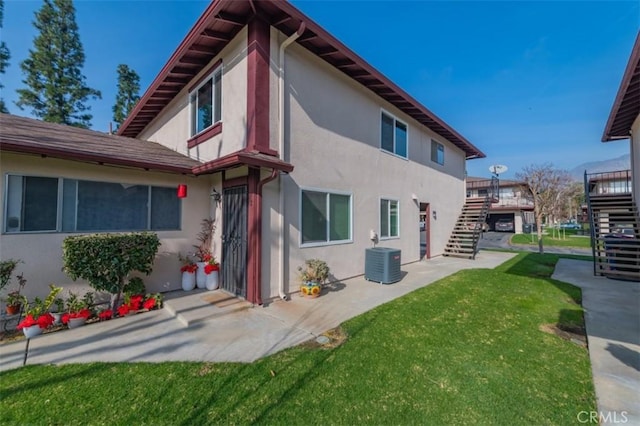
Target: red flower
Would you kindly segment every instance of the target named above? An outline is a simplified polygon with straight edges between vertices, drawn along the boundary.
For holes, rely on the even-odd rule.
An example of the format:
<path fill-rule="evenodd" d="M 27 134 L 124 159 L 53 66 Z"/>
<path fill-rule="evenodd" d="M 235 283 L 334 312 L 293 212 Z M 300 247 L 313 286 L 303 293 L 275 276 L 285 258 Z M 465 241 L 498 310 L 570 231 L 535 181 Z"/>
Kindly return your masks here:
<path fill-rule="evenodd" d="M 99 319 L 102 320 L 108 320 L 112 318 L 113 316 L 113 311 L 110 309 L 105 309 L 98 314 Z"/>
<path fill-rule="evenodd" d="M 150 299 L 145 300 L 143 305 L 144 309 L 152 310 L 156 305 L 156 301 L 154 298 L 150 298 Z"/>
<path fill-rule="evenodd" d="M 204 262 L 208 262 L 212 259 L 212 255 L 210 254 L 206 254 L 202 256 L 202 261 Z"/>
<path fill-rule="evenodd" d="M 130 311 L 130 309 L 129 305 L 125 304 L 122 304 L 118 309 L 118 315 L 122 317 L 123 316 L 127 315 Z"/>
<path fill-rule="evenodd" d="M 134 311 L 139 310 L 143 300 L 144 296 L 142 295 L 136 295 L 130 297 L 129 304 L 130 309 Z"/>
<path fill-rule="evenodd" d="M 17 329 L 21 329 L 33 326 L 39 324 L 34 319 L 32 315 L 28 315 L 17 325 Z"/>
<path fill-rule="evenodd" d="M 72 313 L 70 314 L 70 318 L 78 318 L 82 317 L 86 319 L 85 320 L 90 318 L 91 314 L 91 312 L 89 309 L 85 308 L 86 309 L 83 309 L 78 312 Z"/>
<path fill-rule="evenodd" d="M 61 322 L 66 325 L 71 317 L 71 315 L 69 313 L 64 313 L 61 318 Z"/>
<path fill-rule="evenodd" d="M 205 274 L 209 275 L 210 274 L 215 271 L 219 271 L 219 265 L 217 264 L 207 264 L 206 266 L 205 264 L 204 270 Z"/>
<path fill-rule="evenodd" d="M 44 314 L 39 316 L 38 320 L 37 318 L 37 323 L 40 327 L 40 328 L 44 329 L 52 325 L 55 319 L 54 318 L 50 313 L 46 313 Z"/>
<path fill-rule="evenodd" d="M 197 265 L 195 264 L 189 264 L 181 267 L 181 272 L 195 273 L 197 269 Z"/>
<path fill-rule="evenodd" d="M 52 315 L 48 313 L 40 315 L 37 320 L 31 315 L 27 315 L 24 320 L 23 320 L 18 324 L 17 329 L 21 329 L 37 325 L 41 328 L 44 329 L 48 327 L 54 323 L 54 319 Z"/>

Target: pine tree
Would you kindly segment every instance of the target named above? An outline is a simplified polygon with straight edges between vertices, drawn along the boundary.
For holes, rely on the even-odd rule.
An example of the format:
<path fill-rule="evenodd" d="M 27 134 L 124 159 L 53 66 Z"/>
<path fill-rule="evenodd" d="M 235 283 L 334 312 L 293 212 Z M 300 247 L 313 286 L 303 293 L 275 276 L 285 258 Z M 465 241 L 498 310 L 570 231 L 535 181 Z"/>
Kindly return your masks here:
<path fill-rule="evenodd" d="M 6 69 L 9 66 L 10 52 L 4 41 L 0 41 L 0 74 L 4 74 Z M 3 27 L 4 5 L 4 0 L 0 0 L 0 29 L 4 28 Z M 7 113 L 9 112 L 3 100 L 0 96 L 0 113 Z M 0 90 L 4 87 L 0 81 Z"/>
<path fill-rule="evenodd" d="M 139 77 L 137 73 L 124 64 L 120 64 L 117 68 L 118 78 L 116 101 L 113 107 L 113 119 L 116 124 L 116 129 L 122 124 L 137 102 L 140 98 L 139 93 L 140 88 L 139 81 Z"/>
<path fill-rule="evenodd" d="M 34 40 L 34 48 L 29 50 L 29 57 L 19 64 L 26 78 L 22 81 L 28 88 L 16 90 L 20 98 L 15 104 L 23 110 L 25 106 L 31 108 L 34 115 L 46 121 L 88 128 L 91 120 L 90 107 L 86 103 L 89 98 L 101 99 L 100 91 L 87 87 L 81 71 L 85 58 L 75 18 L 75 9 L 71 0 L 45 0 L 42 8 L 35 14 L 36 18 L 32 25 L 40 32 Z"/>

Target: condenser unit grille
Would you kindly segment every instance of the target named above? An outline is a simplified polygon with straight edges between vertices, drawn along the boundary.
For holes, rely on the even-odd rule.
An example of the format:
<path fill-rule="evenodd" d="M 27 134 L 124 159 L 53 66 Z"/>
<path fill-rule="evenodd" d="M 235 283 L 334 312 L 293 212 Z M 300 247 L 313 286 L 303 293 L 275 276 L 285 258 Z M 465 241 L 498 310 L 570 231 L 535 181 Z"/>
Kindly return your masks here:
<path fill-rule="evenodd" d="M 401 262 L 401 250 L 382 247 L 376 247 L 374 248 L 366 249 L 365 258 L 365 279 L 384 284 L 388 284 L 400 281 L 401 277 L 401 272 L 400 268 Z"/>

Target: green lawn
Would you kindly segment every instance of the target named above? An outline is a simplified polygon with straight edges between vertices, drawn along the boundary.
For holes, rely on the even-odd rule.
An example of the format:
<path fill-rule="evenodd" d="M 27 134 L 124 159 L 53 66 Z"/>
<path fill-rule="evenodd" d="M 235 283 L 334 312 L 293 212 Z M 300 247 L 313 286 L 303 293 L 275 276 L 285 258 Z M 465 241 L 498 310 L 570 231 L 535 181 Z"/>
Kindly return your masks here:
<path fill-rule="evenodd" d="M 583 319 L 578 288 L 549 279 L 558 256 L 522 253 L 495 270 L 480 269 L 462 271 L 344 323 L 341 331 L 347 336 L 343 344 L 327 348 L 309 344 L 284 351 L 251 364 L 218 363 L 100 364 L 54 366 L 29 366 L 0 374 L 0 425 L 21 424 L 197 425 L 214 424 L 502 424 L 574 424 L 578 413 L 596 409 L 587 348 L 539 330 L 541 325 L 555 323 L 581 326 Z"/>
<path fill-rule="evenodd" d="M 561 234 L 559 239 L 556 231 L 555 238 L 551 235 L 543 235 L 543 244 L 546 246 L 562 247 L 583 248 L 591 249 L 590 236 L 580 236 L 572 235 L 567 231 L 566 235 Z M 514 234 L 511 238 L 511 244 L 533 245 L 538 246 L 538 239 L 536 234 Z"/>

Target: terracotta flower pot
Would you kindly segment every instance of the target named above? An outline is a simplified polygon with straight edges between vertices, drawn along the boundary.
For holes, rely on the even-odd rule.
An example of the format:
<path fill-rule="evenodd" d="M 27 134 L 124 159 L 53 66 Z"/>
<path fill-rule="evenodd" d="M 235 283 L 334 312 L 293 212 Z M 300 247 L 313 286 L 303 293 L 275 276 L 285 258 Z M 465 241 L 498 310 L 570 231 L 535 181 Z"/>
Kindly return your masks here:
<path fill-rule="evenodd" d="M 17 304 L 15 305 L 7 305 L 6 307 L 6 311 L 7 315 L 15 315 L 19 313 L 21 306 L 21 304 Z"/>

